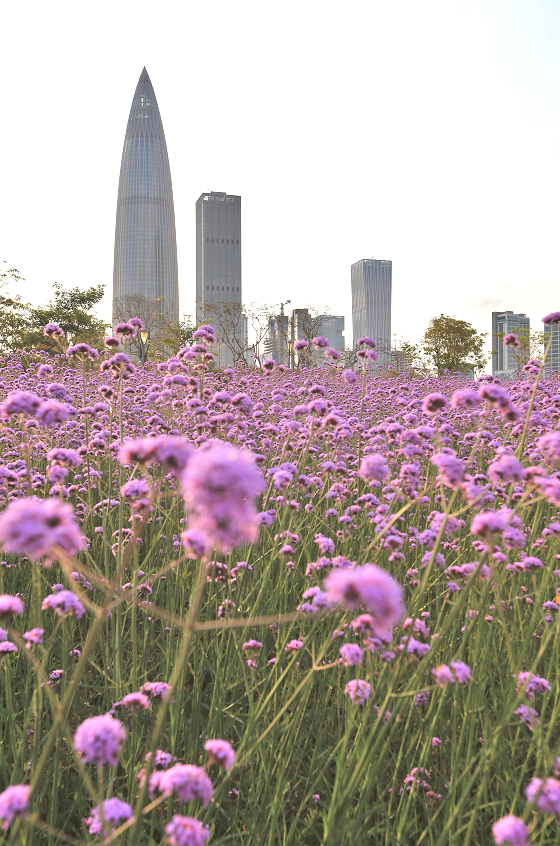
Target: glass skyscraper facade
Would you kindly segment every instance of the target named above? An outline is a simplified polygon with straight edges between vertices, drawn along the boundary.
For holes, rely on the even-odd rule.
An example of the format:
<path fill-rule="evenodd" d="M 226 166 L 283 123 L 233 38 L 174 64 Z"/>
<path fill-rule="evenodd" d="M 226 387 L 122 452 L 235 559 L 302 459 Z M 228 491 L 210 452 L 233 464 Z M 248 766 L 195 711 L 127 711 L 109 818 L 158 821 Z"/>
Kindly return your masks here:
<path fill-rule="evenodd" d="M 204 320 L 204 315 L 212 305 L 219 303 L 242 303 L 241 259 L 241 197 L 220 192 L 210 191 L 201 195 L 196 204 L 196 316 L 197 322 Z"/>
<path fill-rule="evenodd" d="M 121 162 L 116 219 L 113 283 L 113 316 L 115 320 L 116 305 L 122 314 L 122 304 L 130 298 L 137 302 L 141 297 L 152 303 L 162 323 L 179 321 L 179 295 L 175 219 L 171 175 L 164 131 L 153 87 L 145 67 L 140 76 L 134 96 L 127 125 Z"/>
<path fill-rule="evenodd" d="M 352 314 L 352 323 L 354 346 L 360 337 L 370 337 L 380 346 L 386 349 L 391 349 L 391 310 L 392 288 L 392 260 L 376 260 L 372 258 L 360 260 L 351 266 Z M 379 364 L 388 364 L 386 353 L 380 349 L 379 356 Z"/>

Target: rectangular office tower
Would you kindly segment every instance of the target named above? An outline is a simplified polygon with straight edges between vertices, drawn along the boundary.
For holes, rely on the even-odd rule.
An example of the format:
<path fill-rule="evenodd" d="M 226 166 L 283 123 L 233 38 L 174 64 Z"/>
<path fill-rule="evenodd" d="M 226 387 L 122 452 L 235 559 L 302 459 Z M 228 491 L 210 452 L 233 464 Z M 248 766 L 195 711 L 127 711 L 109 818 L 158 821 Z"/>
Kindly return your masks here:
<path fill-rule="evenodd" d="M 560 372 L 560 324 L 544 325 L 544 345 L 545 351 L 548 347 L 548 353 L 546 357 L 544 370 L 546 375 L 551 376 Z"/>
<path fill-rule="evenodd" d="M 241 328 L 242 321 L 239 308 L 242 303 L 241 239 L 241 197 L 212 191 L 201 194 L 196 204 L 196 323 L 211 322 L 220 336 L 220 318 L 229 331 L 233 320 L 238 320 Z M 231 351 L 226 354 L 223 338 L 218 337 L 219 347 L 219 361 L 221 365 L 234 363 Z"/>
<path fill-rule="evenodd" d="M 354 345 L 360 337 L 371 337 L 381 349 L 379 353 L 379 363 L 383 365 L 387 363 L 388 356 L 383 354 L 383 348 L 390 349 L 391 343 L 391 309 L 392 287 L 392 260 L 376 260 L 372 258 L 361 260 L 351 266 L 352 312 L 352 322 Z"/>
<path fill-rule="evenodd" d="M 519 368 L 520 356 L 524 347 L 528 347 L 528 334 L 530 330 L 530 318 L 523 313 L 514 313 L 510 310 L 500 312 L 492 312 L 492 374 L 499 373 L 512 376 L 516 374 Z M 503 342 L 504 337 L 511 333 L 516 334 L 523 345 L 520 349 L 504 347 Z M 526 359 L 529 355 L 527 349 Z"/>

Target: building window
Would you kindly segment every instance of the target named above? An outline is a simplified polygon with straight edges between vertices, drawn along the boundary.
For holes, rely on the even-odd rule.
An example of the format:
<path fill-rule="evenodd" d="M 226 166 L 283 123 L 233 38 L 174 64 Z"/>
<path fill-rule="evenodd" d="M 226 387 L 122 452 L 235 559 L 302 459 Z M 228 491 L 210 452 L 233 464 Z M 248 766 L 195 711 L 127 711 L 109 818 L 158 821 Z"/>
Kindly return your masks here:
<path fill-rule="evenodd" d="M 224 243 L 224 239 L 222 239 L 222 245 Z"/>
<path fill-rule="evenodd" d="M 207 244 L 209 242 L 209 238 L 207 236 L 206 240 Z"/>
<path fill-rule="evenodd" d="M 239 292 L 239 287 L 237 287 L 237 292 Z"/>
<path fill-rule="evenodd" d="M 214 238 L 212 238 L 212 243 L 214 243 Z"/>
<path fill-rule="evenodd" d="M 214 291 L 214 286 L 212 286 L 212 291 Z"/>
<path fill-rule="evenodd" d="M 206 290 L 209 290 L 209 285 L 207 285 L 206 288 Z"/>
<path fill-rule="evenodd" d="M 222 291 L 224 291 L 224 286 L 222 286 Z"/>
<path fill-rule="evenodd" d="M 237 239 L 236 244 L 239 245 L 239 239 Z"/>

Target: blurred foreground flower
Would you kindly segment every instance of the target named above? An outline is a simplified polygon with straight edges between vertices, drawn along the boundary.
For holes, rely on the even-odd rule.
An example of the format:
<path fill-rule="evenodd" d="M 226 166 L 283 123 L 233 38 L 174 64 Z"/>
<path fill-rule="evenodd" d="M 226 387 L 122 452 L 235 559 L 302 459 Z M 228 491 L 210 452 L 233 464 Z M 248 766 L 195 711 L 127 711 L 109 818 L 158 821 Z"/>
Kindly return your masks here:
<path fill-rule="evenodd" d="M 17 555 L 27 554 L 35 559 L 45 556 L 52 557 L 56 555 L 56 547 L 59 547 L 71 557 L 84 547 L 85 543 L 71 506 L 55 500 L 40 500 L 32 497 L 12 502 L 0 517 L 0 543 L 7 552 Z"/>

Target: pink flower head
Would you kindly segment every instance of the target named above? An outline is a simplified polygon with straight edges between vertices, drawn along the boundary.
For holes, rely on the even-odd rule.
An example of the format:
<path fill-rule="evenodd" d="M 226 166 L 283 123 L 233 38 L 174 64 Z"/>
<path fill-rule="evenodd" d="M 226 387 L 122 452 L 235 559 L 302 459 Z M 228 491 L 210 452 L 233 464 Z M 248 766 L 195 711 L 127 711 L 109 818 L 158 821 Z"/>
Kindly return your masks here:
<path fill-rule="evenodd" d="M 42 500 L 30 497 L 11 502 L 0 517 L 0 543 L 7 552 L 18 555 L 26 554 L 35 559 L 45 556 L 52 556 L 56 554 L 56 548 L 59 547 L 69 555 L 73 555 L 84 547 L 85 543 L 71 506 L 54 499 Z"/>
<path fill-rule="evenodd" d="M 293 349 L 296 353 L 297 352 L 307 349 L 309 346 L 309 342 L 303 339 L 301 339 L 294 342 Z"/>
<path fill-rule="evenodd" d="M 167 695 L 170 690 L 170 685 L 164 682 L 146 682 L 141 688 L 141 692 L 153 698 L 159 698 L 163 700 Z"/>
<path fill-rule="evenodd" d="M 132 338 L 136 336 L 137 331 L 137 327 L 128 322 L 117 324 L 115 330 L 115 334 L 120 335 L 124 338 Z"/>
<path fill-rule="evenodd" d="M 149 708 L 150 703 L 148 698 L 143 692 L 134 692 L 124 696 L 122 702 L 126 709 L 136 712 L 145 711 Z"/>
<path fill-rule="evenodd" d="M 3 823 L 1 827 L 4 831 L 8 829 L 15 817 L 25 818 L 28 812 L 30 787 L 26 785 L 12 785 L 4 790 L 0 795 L 0 821 Z"/>
<path fill-rule="evenodd" d="M 471 671 L 469 667 L 464 663 L 460 661 L 452 661 L 450 665 L 455 679 L 459 683 L 465 683 L 469 681 L 471 677 Z"/>
<path fill-rule="evenodd" d="M 222 767 L 227 771 L 233 766 L 235 759 L 235 753 L 232 747 L 227 741 L 217 739 L 206 741 L 205 748 L 209 755 L 211 763 L 216 763 Z"/>
<path fill-rule="evenodd" d="M 430 414 L 435 414 L 447 407 L 448 401 L 441 393 L 435 392 L 427 395 L 422 402 L 422 410 Z"/>
<path fill-rule="evenodd" d="M 357 644 L 347 643 L 340 648 L 341 661 L 344 666 L 357 666 L 362 664 L 364 652 Z"/>
<path fill-rule="evenodd" d="M 560 461 L 560 432 L 556 431 L 549 432 L 537 440 L 537 445 L 552 461 Z"/>
<path fill-rule="evenodd" d="M 99 807 L 94 808 L 91 816 L 85 821 L 90 833 L 93 837 L 102 833 L 105 840 L 107 839 L 115 828 L 133 817 L 133 812 L 131 806 L 127 803 L 115 797 L 103 801 L 103 814 L 101 815 Z M 105 826 L 102 825 L 102 816 Z"/>
<path fill-rule="evenodd" d="M 389 477 L 389 469 L 383 456 L 377 453 L 363 456 L 358 474 L 365 481 L 373 480 L 378 481 L 382 481 Z"/>
<path fill-rule="evenodd" d="M 342 371 L 342 377 L 348 385 L 354 385 L 359 383 L 359 379 L 356 373 L 353 370 L 347 369 Z"/>
<path fill-rule="evenodd" d="M 195 453 L 181 479 L 182 488 L 187 510 L 190 514 L 191 528 L 196 529 L 206 538 L 208 545 L 227 553 L 234 547 L 247 542 L 254 542 L 258 535 L 257 515 L 254 506 L 255 497 L 265 488 L 262 474 L 257 468 L 250 453 L 239 450 L 224 442 L 216 440 Z"/>
<path fill-rule="evenodd" d="M 318 349 L 324 349 L 329 346 L 329 342 L 325 337 L 321 336 L 317 336 L 312 339 L 313 345 Z"/>
<path fill-rule="evenodd" d="M 207 840 L 210 836 L 210 829 L 194 818 L 175 814 L 170 822 L 166 826 L 166 838 L 172 846 L 204 846 Z"/>
<path fill-rule="evenodd" d="M 554 778 L 547 778 L 544 783 L 540 778 L 533 778 L 528 785 L 526 789 L 527 800 L 531 803 L 536 803 L 537 809 L 541 812 L 555 815 L 558 821 L 560 818 L 560 781 Z"/>
<path fill-rule="evenodd" d="M 212 783 L 204 771 L 199 767 L 192 765 L 177 764 L 162 773 L 159 779 L 159 790 L 165 794 L 175 794 L 180 801 L 187 802 L 196 799 L 200 799 L 204 805 L 208 805 L 213 795 L 213 788 Z"/>
<path fill-rule="evenodd" d="M 23 602 L 19 597 L 10 595 L 2 594 L 4 595 L 0 595 L 0 620 L 10 619 L 13 615 L 20 615 L 23 613 L 25 606 Z"/>
<path fill-rule="evenodd" d="M 68 590 L 62 590 L 46 597 L 43 601 L 41 606 L 42 610 L 54 610 L 61 618 L 69 615 L 75 616 L 78 620 L 84 615 L 85 611 L 83 604 L 73 592 Z"/>
<path fill-rule="evenodd" d="M 462 389 L 454 392 L 451 399 L 451 408 L 476 408 L 481 404 L 482 400 L 481 396 L 477 392 L 470 389 Z"/>
<path fill-rule="evenodd" d="M 191 529 L 182 532 L 180 537 L 184 547 L 187 552 L 187 557 L 196 559 L 204 557 L 210 552 L 206 538 L 201 532 L 195 529 Z"/>
<path fill-rule="evenodd" d="M 517 335 L 513 333 L 508 333 L 503 339 L 503 346 L 510 348 L 521 348 L 521 343 Z"/>
<path fill-rule="evenodd" d="M 520 672 L 518 675 L 518 681 L 517 690 L 519 691 L 526 684 L 525 691 L 530 701 L 533 701 L 535 693 L 543 694 L 548 693 L 552 690 L 551 689 L 549 682 L 544 678 L 532 674 L 528 672 Z"/>
<path fill-rule="evenodd" d="M 216 344 L 216 330 L 210 324 L 206 324 L 198 327 L 193 333 L 193 340 L 196 341 L 202 340 L 210 344 Z"/>
<path fill-rule="evenodd" d="M 546 325 L 554 325 L 560 323 L 560 311 L 550 313 L 544 317 L 543 316 L 542 322 Z"/>
<path fill-rule="evenodd" d="M 466 468 L 464 462 L 458 458 L 454 452 L 441 452 L 432 456 L 431 462 L 438 467 L 439 473 L 438 481 L 447 487 L 455 489 L 459 487 L 463 480 Z"/>
<path fill-rule="evenodd" d="M 49 323 L 44 326 L 43 330 L 43 334 L 48 337 L 63 337 L 64 333 L 63 329 L 57 324 L 53 323 Z"/>
<path fill-rule="evenodd" d="M 82 757 L 83 763 L 92 763 L 98 766 L 108 765 L 113 768 L 118 764 L 124 743 L 127 737 L 127 733 L 122 723 L 109 715 L 102 715 L 86 719 L 77 729 L 74 739 L 74 745 L 77 751 Z"/>
<path fill-rule="evenodd" d="M 361 606 L 372 615 L 375 621 L 376 635 L 391 640 L 393 629 L 404 616 L 404 605 L 402 588 L 389 574 L 374 564 L 366 564 L 352 568 L 333 570 L 327 577 L 324 584 L 328 598 L 332 603 L 339 603 L 350 610 Z"/>
<path fill-rule="evenodd" d="M 66 421 L 72 413 L 76 413 L 70 405 L 59 402 L 53 398 L 43 403 L 38 410 L 36 414 L 37 419 L 43 426 L 50 427 L 57 423 L 62 423 Z"/>
<path fill-rule="evenodd" d="M 529 846 L 529 834 L 526 824 L 519 818 L 512 815 L 507 815 L 494 823 L 492 826 L 492 832 L 496 846 L 502 846 L 502 844 L 507 844 L 507 846 Z"/>
<path fill-rule="evenodd" d="M 373 349 L 377 346 L 375 341 L 371 338 L 366 336 L 358 339 L 356 346 L 365 346 L 369 348 Z"/>
<path fill-rule="evenodd" d="M 8 393 L 7 397 L 0 405 L 0 412 L 3 419 L 13 414 L 20 414 L 35 415 L 43 404 L 43 401 L 36 393 L 24 391 L 16 390 Z"/>
<path fill-rule="evenodd" d="M 357 679 L 353 679 L 345 686 L 344 693 L 348 695 L 353 704 L 362 705 L 370 698 L 371 690 L 371 685 L 367 682 Z"/>
<path fill-rule="evenodd" d="M 501 455 L 492 462 L 488 468 L 488 477 L 495 483 L 513 482 L 522 481 L 525 475 L 525 470 L 514 456 L 506 455 Z"/>
<path fill-rule="evenodd" d="M 43 641 L 44 629 L 38 628 L 34 628 L 29 631 L 24 633 L 23 637 L 27 642 L 29 644 L 41 644 Z"/>
<path fill-rule="evenodd" d="M 455 682 L 455 678 L 450 668 L 447 665 L 443 664 L 437 667 L 432 669 L 431 672 L 436 682 L 441 688 L 445 688 L 447 684 Z"/>

